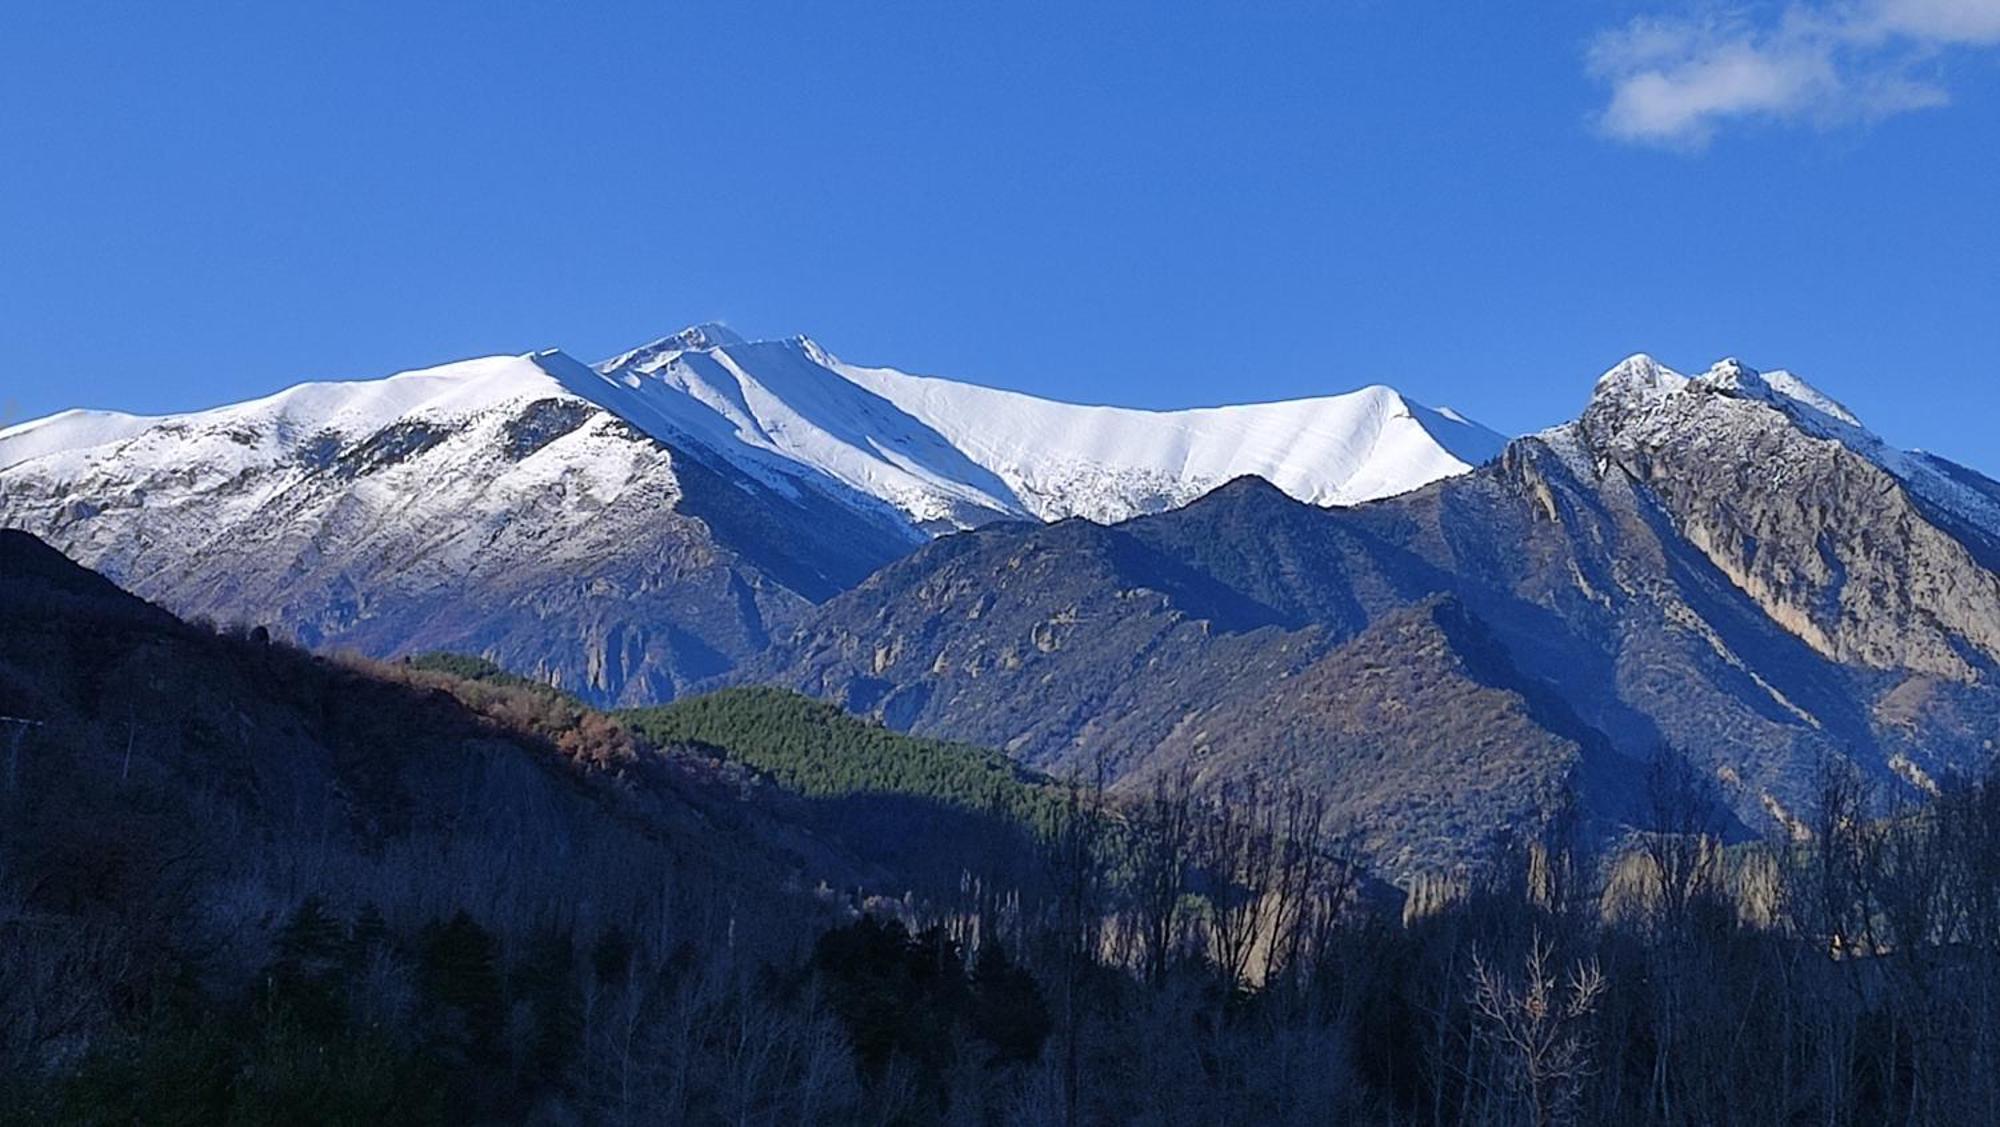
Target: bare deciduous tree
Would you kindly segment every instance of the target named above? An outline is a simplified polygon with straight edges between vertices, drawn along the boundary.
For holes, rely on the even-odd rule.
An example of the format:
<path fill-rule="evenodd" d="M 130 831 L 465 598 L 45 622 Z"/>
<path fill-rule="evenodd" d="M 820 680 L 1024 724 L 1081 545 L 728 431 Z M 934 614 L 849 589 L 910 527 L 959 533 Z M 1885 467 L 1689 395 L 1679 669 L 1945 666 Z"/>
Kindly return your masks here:
<path fill-rule="evenodd" d="M 1606 989 L 1606 980 L 1594 959 L 1573 964 L 1559 983 L 1554 964 L 1554 947 L 1538 934 L 1533 938 L 1518 981 L 1505 974 L 1474 953 L 1469 1002 L 1479 1021 L 1480 1034 L 1503 1065 L 1502 1074 L 1511 1089 L 1526 1101 L 1534 1127 L 1546 1127 L 1574 1120 L 1585 1079 L 1592 1073 L 1590 1021 Z"/>
<path fill-rule="evenodd" d="M 1186 767 L 1156 780 L 1146 799 L 1135 810 L 1130 820 L 1133 839 L 1130 907 L 1131 925 L 1137 941 L 1136 964 L 1146 981 L 1157 983 L 1168 969 L 1180 938 L 1183 902 L 1189 890 L 1188 872 L 1192 859 L 1197 812 L 1191 786 L 1191 772 Z"/>

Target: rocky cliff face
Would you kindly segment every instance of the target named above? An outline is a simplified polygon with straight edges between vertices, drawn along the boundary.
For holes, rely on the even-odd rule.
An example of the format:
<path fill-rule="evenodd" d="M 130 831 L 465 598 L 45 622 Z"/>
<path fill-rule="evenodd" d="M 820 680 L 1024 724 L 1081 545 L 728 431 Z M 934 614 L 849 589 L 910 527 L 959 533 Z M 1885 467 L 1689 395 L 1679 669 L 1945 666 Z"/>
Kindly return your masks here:
<path fill-rule="evenodd" d="M 1599 464 L 1642 483 L 1662 501 L 1678 532 L 1778 624 L 1824 656 L 1837 662 L 1972 681 L 2000 655 L 2000 584 L 1978 558 L 1976 540 L 1959 537 L 1988 518 L 1986 497 L 1927 471 L 1938 462 L 1893 455 L 1842 411 L 1838 415 L 1780 390 L 1785 386 L 1730 361 L 1668 390 L 1634 375 L 1630 363 L 1610 375 L 1574 430 Z"/>

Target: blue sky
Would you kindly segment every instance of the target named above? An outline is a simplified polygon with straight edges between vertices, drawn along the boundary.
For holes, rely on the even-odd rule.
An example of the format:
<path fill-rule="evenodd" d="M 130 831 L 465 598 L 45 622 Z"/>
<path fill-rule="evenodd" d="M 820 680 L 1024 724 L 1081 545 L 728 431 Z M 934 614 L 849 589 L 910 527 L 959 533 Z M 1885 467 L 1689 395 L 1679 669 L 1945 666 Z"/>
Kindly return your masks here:
<path fill-rule="evenodd" d="M 810 334 L 841 356 L 1074 399 L 1161 407 L 1299 396 L 1383 381 L 1516 433 L 1572 416 L 1595 374 L 1635 350 L 1696 370 L 1724 354 L 1805 374 L 1890 438 L 2000 470 L 2000 0 L 1833 0 L 1778 8 L 1572 0 L 1523 5 L 1375 1 L 1304 5 L 874 5 L 474 4 L 8 5 L 0 26 L 0 408 L 11 421 L 78 404 L 152 412 L 215 405 L 311 378 L 365 377 L 465 356 L 558 345 L 591 360 L 695 321 L 720 318 L 749 335 Z"/>

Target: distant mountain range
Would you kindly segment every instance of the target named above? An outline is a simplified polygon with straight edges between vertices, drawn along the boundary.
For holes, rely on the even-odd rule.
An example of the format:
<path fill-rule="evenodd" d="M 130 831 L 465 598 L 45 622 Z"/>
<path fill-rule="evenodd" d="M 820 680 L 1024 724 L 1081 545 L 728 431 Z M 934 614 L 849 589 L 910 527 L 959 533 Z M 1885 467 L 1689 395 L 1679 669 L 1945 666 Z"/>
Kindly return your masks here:
<path fill-rule="evenodd" d="M 1121 787 L 1185 770 L 1205 785 L 1305 785 L 1327 796 L 1390 875 L 1470 860 L 1574 794 L 1599 832 L 1643 822 L 1642 763 L 1665 748 L 1700 767 L 1745 834 L 1795 826 L 1822 760 L 1850 761 L 1889 791 L 1919 796 L 1992 760 L 2000 717 L 2000 484 L 1938 457 L 1891 448 L 1804 380 L 1727 361 L 1690 378 L 1637 355 L 1602 376 L 1576 421 L 1513 441 L 1382 388 L 1288 403 L 1167 412 L 1084 407 L 837 361 L 809 340 L 751 343 L 702 325 L 589 368 L 558 353 L 476 360 L 366 383 L 305 385 L 252 404 L 159 419 L 77 411 L 0 431 L 0 525 L 24 528 L 175 612 L 269 623 L 308 642 L 390 654 L 425 648 L 469 651 L 606 704 L 662 701 L 696 686 L 757 681 L 797 688 L 902 729 L 990 746 L 1043 769 L 1104 765 Z"/>
<path fill-rule="evenodd" d="M 937 534 L 995 521 L 1078 515 L 1106 521 L 1177 506 L 1241 473 L 1259 473 L 1311 502 L 1348 503 L 1403 491 L 1467 469 L 1499 451 L 1499 435 L 1381 388 L 1314 400 L 1172 412 L 1074 406 L 945 380 L 843 364 L 808 339 L 751 343 L 711 324 L 690 328 L 590 368 L 559 352 L 479 359 L 364 382 L 306 384 L 251 403 L 164 418 L 75 410 L 0 431 L 0 525 L 28 529 L 119 582 L 184 614 L 274 623 L 307 642 L 384 654 L 443 647 L 474 651 L 607 704 L 661 701 L 757 652 L 807 610 Z"/>

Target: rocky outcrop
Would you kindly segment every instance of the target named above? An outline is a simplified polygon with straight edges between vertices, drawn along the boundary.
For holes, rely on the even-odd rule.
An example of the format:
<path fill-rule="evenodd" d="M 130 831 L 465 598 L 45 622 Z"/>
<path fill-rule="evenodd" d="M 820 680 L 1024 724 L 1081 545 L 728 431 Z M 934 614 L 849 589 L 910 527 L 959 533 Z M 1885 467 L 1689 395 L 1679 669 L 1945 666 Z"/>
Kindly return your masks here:
<path fill-rule="evenodd" d="M 2000 583 L 1967 545 L 1933 521 L 1915 482 L 1894 472 L 1906 464 L 1852 422 L 1784 394 L 1759 374 L 1732 361 L 1671 387 L 1634 370 L 1648 363 L 1639 359 L 1613 370 L 1574 429 L 1597 461 L 1642 483 L 1660 499 L 1680 533 L 1780 626 L 1835 662 L 1973 680 L 2000 658 Z"/>

